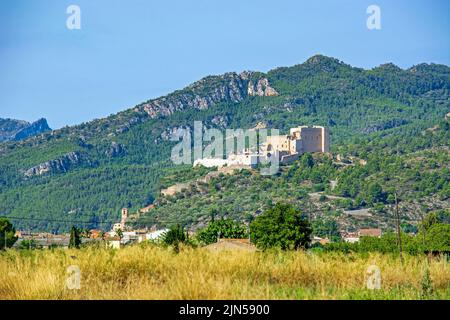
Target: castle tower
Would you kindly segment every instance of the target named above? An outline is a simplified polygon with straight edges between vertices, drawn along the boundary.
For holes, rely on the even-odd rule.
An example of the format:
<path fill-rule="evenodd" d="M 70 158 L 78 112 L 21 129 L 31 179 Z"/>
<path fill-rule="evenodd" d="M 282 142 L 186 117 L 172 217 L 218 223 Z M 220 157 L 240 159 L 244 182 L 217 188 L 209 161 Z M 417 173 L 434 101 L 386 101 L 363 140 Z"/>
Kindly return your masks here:
<path fill-rule="evenodd" d="M 329 129 L 325 127 L 321 127 L 322 133 L 322 152 L 327 153 L 329 152 L 330 139 L 329 134 Z"/>
<path fill-rule="evenodd" d="M 329 152 L 329 132 L 328 128 L 320 126 L 299 126 L 301 127 L 291 128 L 290 133 L 293 139 L 301 139 L 302 145 L 302 152 Z"/>

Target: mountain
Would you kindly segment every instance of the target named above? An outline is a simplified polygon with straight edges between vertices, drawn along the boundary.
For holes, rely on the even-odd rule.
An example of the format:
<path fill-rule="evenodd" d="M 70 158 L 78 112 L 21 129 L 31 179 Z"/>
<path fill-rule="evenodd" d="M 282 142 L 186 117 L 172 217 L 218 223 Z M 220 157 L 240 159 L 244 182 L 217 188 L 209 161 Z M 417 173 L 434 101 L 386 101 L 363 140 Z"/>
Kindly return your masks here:
<path fill-rule="evenodd" d="M 10 119 L 0 119 L 0 143 L 5 141 L 9 141 L 11 140 L 16 141 L 25 139 L 29 137 L 37 135 L 51 130 L 48 125 L 47 120 L 43 118 L 36 121 L 32 123 L 26 121 Z"/>
<path fill-rule="evenodd" d="M 54 231 L 67 230 L 72 223 L 91 228 L 107 228 L 118 219 L 120 208 L 128 206 L 132 212 L 151 204 L 157 198 L 167 176 L 171 176 L 183 168 L 188 171 L 182 175 L 193 175 L 189 166 L 175 167 L 170 160 L 171 149 L 176 143 L 170 138 L 181 128 L 192 128 L 194 121 L 202 121 L 206 127 L 223 128 L 251 128 L 261 124 L 287 132 L 289 128 L 304 124 L 324 125 L 330 128 L 332 152 L 353 152 L 349 147 L 373 142 L 381 145 L 399 137 L 406 138 L 406 142 L 394 146 L 399 154 L 411 154 L 430 147 L 422 141 L 415 146 L 412 138 L 440 123 L 450 108 L 450 68 L 444 65 L 422 64 L 404 70 L 392 64 L 385 64 L 370 70 L 355 68 L 336 59 L 318 55 L 299 65 L 274 69 L 266 73 L 256 72 L 227 73 L 219 76 L 208 76 L 183 89 L 160 98 L 150 100 L 115 115 L 74 126 L 48 132 L 19 141 L 9 141 L 0 145 L 0 213 L 19 219 L 13 220 L 18 227 Z M 238 216 L 245 216 L 254 212 L 237 208 Z M 196 222 L 193 216 L 184 221 L 189 225 Z M 351 192 L 343 196 L 351 197 L 358 194 Z M 373 153 L 382 154 L 383 150 L 379 148 Z M 362 158 L 368 158 L 369 148 Z M 433 147 L 439 147 L 439 141 Z"/>

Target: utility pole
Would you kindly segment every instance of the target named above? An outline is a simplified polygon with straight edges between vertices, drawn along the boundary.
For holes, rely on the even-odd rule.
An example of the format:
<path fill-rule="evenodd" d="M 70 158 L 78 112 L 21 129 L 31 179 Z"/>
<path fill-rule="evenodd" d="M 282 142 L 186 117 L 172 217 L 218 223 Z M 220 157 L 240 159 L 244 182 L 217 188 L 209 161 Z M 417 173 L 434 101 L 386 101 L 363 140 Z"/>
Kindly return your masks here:
<path fill-rule="evenodd" d="M 424 215 L 421 209 L 420 213 L 421 219 L 421 228 L 422 230 L 419 229 L 419 232 L 422 231 L 422 245 L 424 249 L 425 247 L 425 243 L 426 231 L 424 227 Z"/>
<path fill-rule="evenodd" d="M 397 192 L 394 193 L 395 197 L 396 209 L 395 208 L 396 216 L 396 221 L 397 237 L 397 241 L 399 249 L 399 253 L 401 264 L 403 265 L 404 262 L 402 252 L 402 246 L 400 228 L 400 219 L 399 212 L 398 201 Z"/>
<path fill-rule="evenodd" d="M 308 219 L 309 223 L 311 223 L 312 211 L 312 202 L 311 200 L 307 201 L 309 202 L 309 206 Z"/>

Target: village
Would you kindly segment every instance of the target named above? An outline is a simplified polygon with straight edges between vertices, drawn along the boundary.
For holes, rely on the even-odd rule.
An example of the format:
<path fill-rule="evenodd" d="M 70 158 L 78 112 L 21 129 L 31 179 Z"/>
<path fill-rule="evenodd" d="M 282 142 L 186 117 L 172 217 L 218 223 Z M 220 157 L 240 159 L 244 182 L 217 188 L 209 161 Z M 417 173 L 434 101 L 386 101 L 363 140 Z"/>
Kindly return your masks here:
<path fill-rule="evenodd" d="M 112 230 L 105 232 L 95 229 L 82 232 L 81 242 L 88 245 L 98 243 L 103 244 L 107 247 L 114 249 L 119 249 L 126 246 L 147 241 L 157 242 L 170 230 L 166 228 L 158 229 L 154 225 L 152 228 L 140 229 L 133 229 L 126 225 L 129 213 L 127 208 L 121 209 L 121 221 L 113 225 Z M 16 235 L 18 239 L 13 248 L 21 248 L 21 243 L 25 241 L 36 248 L 48 249 L 57 247 L 68 248 L 70 240 L 70 233 L 60 234 L 54 234 L 42 232 L 37 233 L 17 231 Z M 250 239 L 226 239 L 219 236 L 217 243 L 209 246 L 211 250 L 230 249 L 238 249 L 257 250 L 251 243 Z M 375 237 L 380 238 L 382 234 L 382 230 L 378 228 L 364 228 L 353 232 L 348 232 L 342 231 L 341 237 L 344 242 L 354 243 L 359 241 L 361 237 Z M 311 245 L 318 244 L 325 245 L 329 243 L 331 239 L 314 236 L 311 240 Z M 191 237 L 196 234 L 192 231 L 188 231 Z"/>

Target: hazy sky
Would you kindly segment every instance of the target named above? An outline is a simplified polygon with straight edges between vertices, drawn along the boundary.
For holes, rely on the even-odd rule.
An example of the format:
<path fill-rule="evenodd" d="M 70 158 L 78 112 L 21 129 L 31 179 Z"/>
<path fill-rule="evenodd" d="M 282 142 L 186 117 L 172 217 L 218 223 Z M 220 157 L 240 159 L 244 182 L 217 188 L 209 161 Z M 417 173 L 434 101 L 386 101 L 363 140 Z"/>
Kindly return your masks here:
<path fill-rule="evenodd" d="M 42 117 L 47 118 L 51 127 L 56 128 L 79 123 L 120 111 L 152 98 L 167 94 L 207 75 L 234 71 L 251 70 L 266 71 L 279 66 L 288 66 L 304 62 L 310 56 L 319 53 L 335 57 L 354 66 L 370 68 L 390 61 L 404 68 L 423 62 L 450 64 L 450 1 L 404 0 L 397 1 L 335 0 L 284 1 L 246 0 L 159 0 L 109 0 L 0 0 L 0 116 L 32 121 Z M 81 30 L 70 30 L 66 27 L 67 7 L 73 3 L 81 8 Z M 369 30 L 366 25 L 367 15 L 366 10 L 373 3 L 381 8 L 381 30 Z"/>

